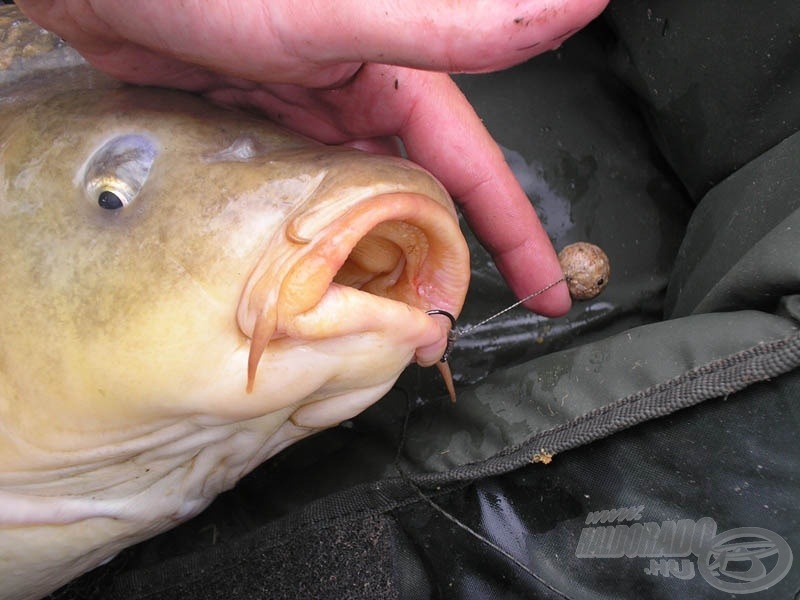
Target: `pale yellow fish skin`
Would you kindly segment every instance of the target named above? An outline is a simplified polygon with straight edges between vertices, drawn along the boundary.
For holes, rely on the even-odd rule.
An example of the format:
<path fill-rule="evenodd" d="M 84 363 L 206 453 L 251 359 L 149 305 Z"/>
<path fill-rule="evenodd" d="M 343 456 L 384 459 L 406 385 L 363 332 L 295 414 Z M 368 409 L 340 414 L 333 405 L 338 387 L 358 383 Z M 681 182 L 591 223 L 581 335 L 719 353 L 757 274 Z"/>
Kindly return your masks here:
<path fill-rule="evenodd" d="M 24 63 L 50 51 L 71 52 L 52 38 L 25 54 L 8 50 L 22 42 L 8 32 L 28 25 L 6 7 L 0 13 L 3 35 L 0 51 L 0 133 L 0 591 L 0 598 L 39 598 L 130 545 L 190 518 L 262 461 L 298 439 L 353 416 L 379 399 L 423 345 L 438 342 L 442 332 L 424 308 L 460 312 L 469 278 L 469 259 L 450 198 L 431 175 L 406 161 L 320 145 L 252 116 L 220 108 L 181 92 L 118 86 L 69 55 L 70 68 L 36 67 L 26 74 Z M 387 287 L 387 300 L 335 285 L 313 311 L 292 310 L 320 298 L 304 297 L 306 279 L 313 290 L 315 272 L 296 267 L 327 239 L 347 241 L 372 214 L 390 215 L 395 200 L 410 224 L 392 229 L 406 255 L 384 240 L 366 245 L 386 260 L 397 254 L 419 271 L 407 283 Z M 110 211 L 97 206 L 98 149 L 123 139 L 144 140 L 155 155 L 140 190 L 125 208 Z M 257 290 L 277 316 L 277 335 L 260 361 L 252 393 L 245 392 L 250 336 L 259 307 L 247 304 Z"/>

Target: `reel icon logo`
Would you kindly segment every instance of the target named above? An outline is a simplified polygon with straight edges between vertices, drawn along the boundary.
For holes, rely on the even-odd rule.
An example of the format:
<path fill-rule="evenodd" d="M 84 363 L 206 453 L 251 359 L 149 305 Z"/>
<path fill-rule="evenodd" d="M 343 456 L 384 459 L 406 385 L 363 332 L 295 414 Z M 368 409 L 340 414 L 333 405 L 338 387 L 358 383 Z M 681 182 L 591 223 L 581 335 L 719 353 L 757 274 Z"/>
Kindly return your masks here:
<path fill-rule="evenodd" d="M 779 535 L 769 530 L 755 527 L 746 527 L 728 530 L 714 537 L 706 553 L 699 556 L 697 565 L 699 573 L 712 586 L 720 590 L 735 594 L 745 594 L 757 592 L 767 589 L 782 579 L 788 572 L 792 564 L 793 554 L 787 542 Z M 776 555 L 774 564 L 769 570 L 764 560 Z"/>

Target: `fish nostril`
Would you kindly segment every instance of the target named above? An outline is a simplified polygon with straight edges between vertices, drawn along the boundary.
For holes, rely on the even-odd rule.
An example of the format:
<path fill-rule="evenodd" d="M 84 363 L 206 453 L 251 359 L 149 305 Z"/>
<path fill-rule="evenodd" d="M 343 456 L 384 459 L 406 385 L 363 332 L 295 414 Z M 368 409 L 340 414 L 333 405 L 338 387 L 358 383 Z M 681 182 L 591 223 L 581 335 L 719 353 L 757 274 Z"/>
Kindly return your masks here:
<path fill-rule="evenodd" d="M 211 163 L 218 162 L 248 162 L 260 156 L 264 156 L 266 152 L 258 141 L 250 136 L 244 135 L 235 139 L 229 146 L 218 152 L 210 155 L 206 157 L 206 161 Z"/>

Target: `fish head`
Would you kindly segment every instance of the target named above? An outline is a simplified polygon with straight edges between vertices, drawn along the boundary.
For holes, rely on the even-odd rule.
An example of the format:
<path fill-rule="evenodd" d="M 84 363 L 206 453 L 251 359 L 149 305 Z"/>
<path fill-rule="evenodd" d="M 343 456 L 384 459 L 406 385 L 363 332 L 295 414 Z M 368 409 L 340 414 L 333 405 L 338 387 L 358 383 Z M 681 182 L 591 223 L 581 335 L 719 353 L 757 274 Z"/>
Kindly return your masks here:
<path fill-rule="evenodd" d="M 246 115 L 213 106 L 182 93 L 148 89 L 90 90 L 59 96 L 1 119 L 3 253 L 2 380 L 12 397 L 2 409 L 4 420 L 46 446 L 65 451 L 97 443 L 96 434 L 113 437 L 178 419 L 196 418 L 210 425 L 270 416 L 312 431 L 353 416 L 383 394 L 410 361 L 432 365 L 445 350 L 447 327 L 424 312 L 435 307 L 459 314 L 469 275 L 467 250 L 447 194 L 427 172 L 399 159 L 322 146 Z"/>
<path fill-rule="evenodd" d="M 54 95 L 40 101 L 6 104 L 0 115 L 0 402 L 0 576 L 10 597 L 38 597 L 110 558 L 121 549 L 189 519 L 261 462 L 303 437 L 354 416 L 379 399 L 409 363 L 434 364 L 445 350 L 449 321 L 425 313 L 433 308 L 459 314 L 469 280 L 469 256 L 450 197 L 431 175 L 407 161 L 318 144 L 255 117 L 217 107 L 184 92 L 113 86 Z"/>

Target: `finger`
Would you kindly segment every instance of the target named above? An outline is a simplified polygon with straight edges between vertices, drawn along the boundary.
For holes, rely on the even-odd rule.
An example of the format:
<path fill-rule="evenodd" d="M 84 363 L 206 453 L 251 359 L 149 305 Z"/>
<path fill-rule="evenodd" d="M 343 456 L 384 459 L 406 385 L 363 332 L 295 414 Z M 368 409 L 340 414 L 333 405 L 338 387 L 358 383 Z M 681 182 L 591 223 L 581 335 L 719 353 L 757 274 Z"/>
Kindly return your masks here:
<path fill-rule="evenodd" d="M 570 35 L 584 26 L 604 9 L 609 0 L 487 0 L 464 3 L 451 0 L 409 0 L 399 4 L 391 0 L 340 0 L 336 2 L 277 2 L 270 6 L 271 19 L 286 33 L 285 44 L 299 56 L 312 60 L 327 56 L 329 60 L 371 62 L 446 72 L 481 72 L 507 67 L 558 46 Z"/>
<path fill-rule="evenodd" d="M 103 69 L 132 76 L 155 73 L 147 64 L 124 63 L 134 48 L 151 51 L 178 61 L 249 80 L 321 86 L 337 86 L 353 74 L 361 62 L 374 62 L 443 71 L 485 71 L 506 67 L 557 46 L 598 14 L 609 0 L 522 0 L 515 2 L 489 0 L 461 4 L 450 0 L 410 0 L 399 4 L 390 0 L 353 0 L 296 2 L 292 0 L 207 2 L 200 0 L 138 0 L 134 6 L 122 0 L 90 3 L 85 0 L 20 0 L 20 5 L 35 20 L 60 34 Z"/>
<path fill-rule="evenodd" d="M 517 297 L 522 298 L 553 283 L 563 276 L 555 251 L 533 207 L 505 161 L 501 151 L 456 85 L 447 76 L 436 76 L 435 90 L 420 96 L 414 107 L 414 115 L 407 122 L 401 133 L 410 158 L 429 169 L 447 188 L 455 198 L 474 233 L 491 254 L 499 270 Z M 548 316 L 557 316 L 569 311 L 571 302 L 566 284 L 562 283 L 526 303 L 527 308 Z"/>
<path fill-rule="evenodd" d="M 532 206 L 507 165 L 500 150 L 464 96 L 448 76 L 405 68 L 368 64 L 349 85 L 341 89 L 324 91 L 303 89 L 295 86 L 272 86 L 250 93 L 239 90 L 227 90 L 213 96 L 219 101 L 256 107 L 288 127 L 327 143 L 341 143 L 351 140 L 398 134 L 404 142 L 409 158 L 426 168 L 439 178 L 458 203 L 475 234 L 492 255 L 499 269 L 514 292 L 521 298 L 551 284 L 562 276 L 556 254 Z M 552 317 L 569 310 L 570 300 L 566 285 L 562 284 L 526 303 L 528 308 Z"/>
<path fill-rule="evenodd" d="M 220 86 L 248 88 L 255 82 L 293 82 L 315 86 L 332 86 L 347 80 L 357 71 L 361 63 L 331 62 L 299 57 L 287 51 L 280 31 L 273 27 L 265 2 L 218 2 L 163 0 L 141 0 L 134 4 L 119 0 L 92 3 L 86 0 L 17 0 L 17 5 L 30 18 L 43 27 L 58 34 L 96 67 L 108 74 L 131 83 L 165 85 L 196 91 L 206 91 Z"/>

